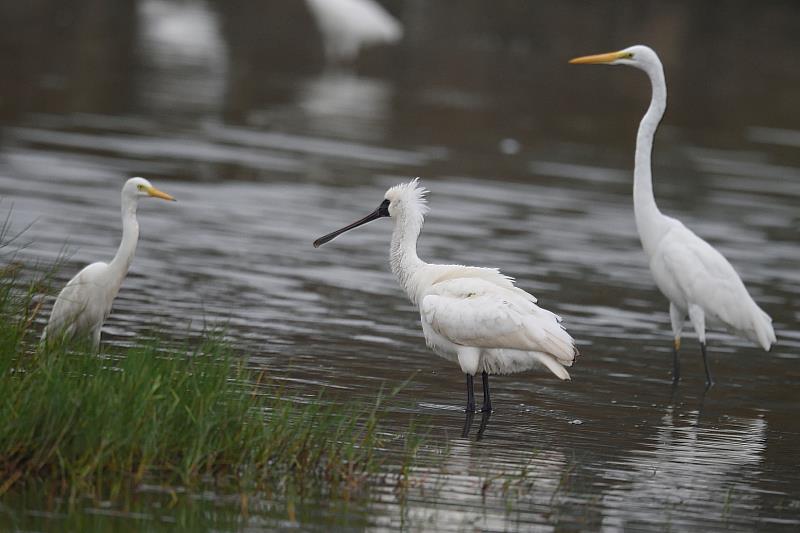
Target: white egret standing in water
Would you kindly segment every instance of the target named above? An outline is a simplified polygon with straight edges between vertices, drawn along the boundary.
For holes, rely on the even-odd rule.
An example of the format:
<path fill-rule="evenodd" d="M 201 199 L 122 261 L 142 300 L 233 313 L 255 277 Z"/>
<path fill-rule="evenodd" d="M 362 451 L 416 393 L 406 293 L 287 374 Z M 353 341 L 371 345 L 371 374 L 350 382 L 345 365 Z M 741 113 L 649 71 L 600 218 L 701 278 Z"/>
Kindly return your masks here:
<path fill-rule="evenodd" d="M 322 33 L 326 56 L 330 61 L 352 61 L 364 46 L 376 44 L 390 44 L 399 41 L 403 35 L 403 25 L 379 4 L 373 0 L 307 0 L 308 5 Z"/>
<path fill-rule="evenodd" d="M 139 197 L 151 197 L 174 201 L 173 197 L 153 187 L 146 179 L 135 177 L 130 179 L 124 184 L 121 194 L 121 203 L 123 234 L 121 243 L 116 254 L 110 263 L 96 262 L 87 266 L 68 282 L 57 298 L 41 340 L 66 340 L 85 335 L 91 340 L 96 351 L 99 347 L 102 325 L 110 313 L 113 302 L 127 273 L 134 256 L 139 234 L 139 228 L 136 216 Z"/>
<path fill-rule="evenodd" d="M 561 325 L 560 317 L 536 305 L 536 297 L 515 286 L 513 280 L 496 269 L 455 265 L 428 264 L 417 256 L 416 246 L 427 208 L 424 190 L 416 180 L 389 188 L 380 206 L 366 217 L 316 240 L 314 246 L 319 247 L 344 232 L 383 217 L 391 217 L 395 223 L 390 248 L 390 267 L 413 304 L 418 306 L 424 335 L 428 346 L 438 355 L 459 363 L 467 382 L 467 412 L 475 412 L 473 376 L 482 373 L 484 400 L 482 411 L 491 412 L 488 378 L 489 374 L 505 374 L 545 366 L 563 381 L 571 378 L 564 366 L 571 366 L 578 353 L 572 338 Z"/>
<path fill-rule="evenodd" d="M 666 108 L 666 86 L 662 65 L 656 53 L 647 46 L 637 45 L 620 51 L 571 59 L 572 64 L 605 64 L 634 66 L 648 75 L 652 85 L 652 96 L 650 105 L 640 124 L 636 141 L 634 183 L 634 206 L 636 226 L 656 284 L 670 302 L 669 312 L 674 336 L 673 377 L 676 382 L 680 377 L 679 360 L 680 338 L 687 314 L 700 342 L 708 386 L 713 384 L 706 353 L 706 325 L 712 327 L 719 326 L 752 340 L 768 351 L 776 340 L 771 319 L 752 299 L 739 276 L 724 256 L 677 220 L 662 214 L 656 204 L 652 190 L 651 157 L 654 135 Z"/>

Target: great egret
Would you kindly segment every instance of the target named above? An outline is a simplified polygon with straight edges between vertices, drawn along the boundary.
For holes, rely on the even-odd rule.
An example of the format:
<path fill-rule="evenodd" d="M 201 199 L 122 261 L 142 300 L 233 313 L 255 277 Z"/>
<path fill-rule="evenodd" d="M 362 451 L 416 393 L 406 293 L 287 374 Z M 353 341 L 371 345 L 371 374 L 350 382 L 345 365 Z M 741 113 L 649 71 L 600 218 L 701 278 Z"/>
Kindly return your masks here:
<path fill-rule="evenodd" d="M 473 378 L 479 371 L 482 375 L 484 399 L 482 411 L 491 412 L 488 374 L 504 374 L 526 370 L 543 365 L 564 381 L 571 378 L 564 366 L 571 366 L 578 354 L 572 338 L 561 325 L 560 317 L 537 306 L 535 297 L 514 285 L 513 279 L 500 273 L 498 269 L 453 265 L 427 264 L 417 256 L 416 245 L 427 209 L 426 190 L 415 180 L 394 186 L 387 191 L 381 205 L 366 217 L 316 240 L 313 245 L 318 248 L 342 233 L 382 217 L 390 217 L 395 220 L 390 249 L 390 267 L 413 304 L 418 305 L 424 335 L 428 346 L 437 354 L 449 360 L 457 361 L 466 375 L 467 387 L 467 412 L 475 412 Z"/>
<path fill-rule="evenodd" d="M 605 64 L 634 66 L 648 75 L 652 85 L 652 96 L 650 105 L 640 124 L 636 141 L 634 183 L 634 208 L 637 229 L 656 284 L 670 302 L 669 313 L 674 337 L 673 352 L 673 380 L 680 380 L 679 354 L 681 333 L 688 314 L 700 342 L 708 387 L 714 383 L 708 364 L 706 350 L 706 323 L 711 327 L 720 326 L 754 341 L 768 351 L 776 340 L 770 317 L 752 300 L 739 276 L 724 256 L 677 220 L 662 214 L 656 204 L 652 190 L 651 157 L 654 134 L 666 108 L 666 87 L 662 64 L 654 51 L 647 46 L 637 45 L 620 51 L 571 59 L 572 64 Z"/>
<path fill-rule="evenodd" d="M 42 342 L 55 339 L 64 340 L 85 336 L 91 339 L 94 350 L 99 348 L 102 325 L 110 313 L 113 302 L 126 275 L 134 256 L 139 234 L 139 228 L 136 216 L 139 197 L 151 197 L 174 201 L 173 197 L 155 188 L 146 179 L 135 177 L 130 179 L 124 184 L 121 194 L 121 203 L 123 234 L 121 243 L 116 254 L 110 263 L 96 262 L 87 266 L 68 282 L 59 294 L 57 298 L 42 337 Z"/>
<path fill-rule="evenodd" d="M 399 41 L 403 35 L 403 25 L 374 0 L 307 0 L 308 5 L 322 33 L 326 56 L 329 60 L 344 62 L 353 60 L 359 53 L 362 47 L 377 44 L 390 44 Z"/>

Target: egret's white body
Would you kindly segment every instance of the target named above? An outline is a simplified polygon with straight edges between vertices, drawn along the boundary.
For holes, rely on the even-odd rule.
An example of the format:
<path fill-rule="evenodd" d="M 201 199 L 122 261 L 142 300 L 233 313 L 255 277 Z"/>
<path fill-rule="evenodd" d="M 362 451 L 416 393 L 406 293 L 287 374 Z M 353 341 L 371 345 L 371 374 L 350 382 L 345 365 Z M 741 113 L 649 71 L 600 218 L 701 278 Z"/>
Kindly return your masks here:
<path fill-rule="evenodd" d="M 488 375 L 513 373 L 543 366 L 563 380 L 570 379 L 566 368 L 572 365 L 578 353 L 573 339 L 560 324 L 560 317 L 538 306 L 535 297 L 514 285 L 513 280 L 493 268 L 431 264 L 422 261 L 417 255 L 416 246 L 427 208 L 424 196 L 426 192 L 416 180 L 395 186 L 387 191 L 384 202 L 375 213 L 362 220 L 318 240 L 315 245 L 323 244 L 342 232 L 381 216 L 390 216 L 394 222 L 390 251 L 391 269 L 411 301 L 419 310 L 424 336 L 429 347 L 440 356 L 458 363 L 471 384 L 471 377 L 479 373 L 484 373 L 484 394 L 487 401 Z"/>
<path fill-rule="evenodd" d="M 662 65 L 656 53 L 647 46 L 638 45 L 616 52 L 573 59 L 572 63 L 601 63 L 630 65 L 644 71 L 651 81 L 652 93 L 651 103 L 640 124 L 636 143 L 634 181 L 634 206 L 636 225 L 654 279 L 659 289 L 670 301 L 669 313 L 674 337 L 675 356 L 674 378 L 680 378 L 677 354 L 684 324 L 688 315 L 700 342 L 706 366 L 708 384 L 713 384 L 705 357 L 706 327 L 719 327 L 752 340 L 768 351 L 776 340 L 771 319 L 752 299 L 738 274 L 724 256 L 676 219 L 662 214 L 656 204 L 652 189 L 651 157 L 654 135 L 666 108 L 666 86 Z"/>
<path fill-rule="evenodd" d="M 123 237 L 116 254 L 110 263 L 98 262 L 88 265 L 69 281 L 58 295 L 42 338 L 43 343 L 50 339 L 68 340 L 78 337 L 87 337 L 96 351 L 99 346 L 102 326 L 109 314 L 114 300 L 128 271 L 134 256 L 139 235 L 139 227 L 136 215 L 139 198 L 143 196 L 160 198 L 175 201 L 172 197 L 156 189 L 145 179 L 136 177 L 128 180 L 123 187 L 121 195 Z"/>
<path fill-rule="evenodd" d="M 346 61 L 354 59 L 364 46 L 395 43 L 403 37 L 403 26 L 379 4 L 373 0 L 307 0 L 308 5 L 317 22 L 323 37 L 326 56 L 332 61 Z"/>

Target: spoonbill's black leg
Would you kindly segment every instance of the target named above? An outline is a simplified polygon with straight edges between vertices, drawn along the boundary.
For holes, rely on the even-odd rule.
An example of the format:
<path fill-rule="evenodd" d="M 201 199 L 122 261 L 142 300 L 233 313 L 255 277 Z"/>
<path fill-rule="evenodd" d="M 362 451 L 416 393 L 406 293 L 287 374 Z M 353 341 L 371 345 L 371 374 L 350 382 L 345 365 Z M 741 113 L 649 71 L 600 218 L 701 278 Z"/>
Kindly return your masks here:
<path fill-rule="evenodd" d="M 706 344 L 701 342 L 701 350 L 705 369 L 706 377 L 706 388 L 712 387 L 715 383 L 711 374 L 709 366 L 707 359 Z"/>
<path fill-rule="evenodd" d="M 676 383 L 680 380 L 680 365 L 679 358 L 680 342 L 680 338 L 676 337 L 674 340 L 673 349 L 673 382 Z"/>
<path fill-rule="evenodd" d="M 488 379 L 489 377 L 487 372 L 483 371 L 482 375 L 483 395 L 483 404 L 481 412 L 491 412 L 492 410 L 490 396 L 489 383 Z"/>
<path fill-rule="evenodd" d="M 476 411 L 475 404 L 473 385 L 473 376 L 469 374 L 466 375 L 467 393 L 467 405 L 465 411 L 469 413 L 473 413 Z"/>
<path fill-rule="evenodd" d="M 476 441 L 480 441 L 483 437 L 483 435 L 486 429 L 491 415 L 491 411 L 486 411 L 482 413 L 481 421 L 476 437 Z"/>
<path fill-rule="evenodd" d="M 466 410 L 466 414 L 462 434 L 462 438 L 467 438 L 473 422 L 474 417 L 474 413 Z"/>

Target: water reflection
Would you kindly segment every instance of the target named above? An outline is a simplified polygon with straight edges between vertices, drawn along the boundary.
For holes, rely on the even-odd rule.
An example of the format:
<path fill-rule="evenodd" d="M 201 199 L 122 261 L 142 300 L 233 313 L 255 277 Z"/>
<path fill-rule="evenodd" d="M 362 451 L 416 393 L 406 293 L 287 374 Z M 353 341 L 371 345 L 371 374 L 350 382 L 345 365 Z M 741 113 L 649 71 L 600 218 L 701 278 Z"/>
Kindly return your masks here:
<path fill-rule="evenodd" d="M 767 421 L 762 417 L 752 419 L 727 416 L 716 419 L 703 415 L 702 399 L 699 408 L 680 407 L 674 404 L 666 408 L 654 435 L 649 439 L 647 447 L 631 453 L 604 475 L 605 479 L 614 480 L 614 484 L 603 493 L 602 504 L 607 510 L 601 523 L 605 530 L 621 530 L 667 524 L 670 528 L 683 529 L 722 523 L 739 524 L 755 523 L 757 511 L 760 505 L 758 491 L 753 484 L 760 474 L 766 443 Z"/>
<path fill-rule="evenodd" d="M 143 106 L 151 112 L 178 115 L 188 113 L 220 113 L 224 102 L 227 61 L 226 47 L 216 15 L 205 1 L 179 2 L 171 0 L 142 0 L 137 3 L 139 22 L 139 43 L 137 48 L 143 71 L 138 92 Z"/>
<path fill-rule="evenodd" d="M 417 529 L 421 528 L 440 531 L 462 531 L 466 529 L 489 530 L 505 529 L 512 522 L 516 528 L 546 527 L 552 523 L 551 509 L 564 490 L 563 479 L 569 468 L 569 462 L 564 454 L 558 451 L 532 450 L 524 446 L 512 453 L 493 454 L 483 444 L 465 439 L 452 439 L 442 461 L 434 467 L 413 469 L 406 480 L 407 489 L 399 506 L 396 494 L 387 492 L 380 496 L 373 509 L 374 523 L 377 527 Z"/>
<path fill-rule="evenodd" d="M 393 98 L 393 87 L 384 80 L 359 77 L 347 71 L 328 71 L 317 77 L 309 80 L 299 89 L 297 97 L 297 106 L 305 112 L 308 121 L 307 126 L 309 132 L 334 138 L 355 139 L 372 139 L 376 142 L 384 141 L 386 134 L 386 124 L 390 117 L 391 105 Z"/>
<path fill-rule="evenodd" d="M 480 413 L 480 423 L 475 438 L 476 442 L 482 440 L 484 434 L 487 428 L 491 415 L 491 411 Z M 475 416 L 475 413 L 471 412 L 467 412 L 465 415 L 465 420 L 461 436 L 465 439 L 469 438 Z"/>

